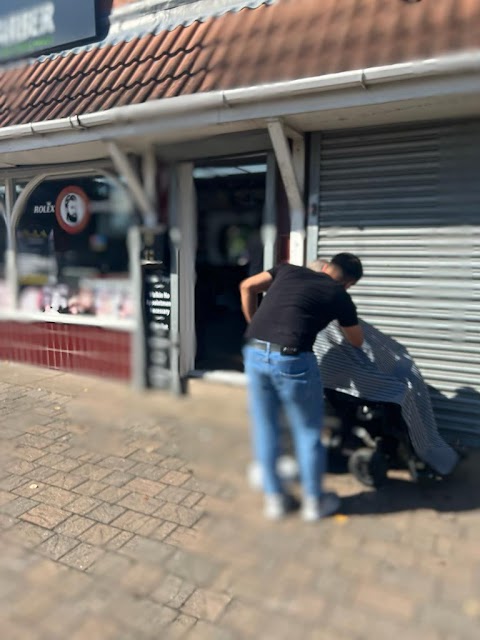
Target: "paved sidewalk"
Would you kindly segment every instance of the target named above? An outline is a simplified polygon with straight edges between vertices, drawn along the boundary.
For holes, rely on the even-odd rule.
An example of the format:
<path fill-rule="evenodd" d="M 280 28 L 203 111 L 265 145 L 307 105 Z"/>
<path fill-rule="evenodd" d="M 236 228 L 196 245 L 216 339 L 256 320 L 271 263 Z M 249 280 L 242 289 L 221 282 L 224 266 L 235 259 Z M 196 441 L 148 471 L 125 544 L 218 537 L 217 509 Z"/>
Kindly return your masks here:
<path fill-rule="evenodd" d="M 369 492 L 348 476 L 329 476 L 326 484 L 343 496 L 342 514 L 313 526 L 292 517 L 277 525 L 262 521 L 260 497 L 245 487 L 244 472 L 249 456 L 244 390 L 195 382 L 190 397 L 179 400 L 163 393 L 139 395 L 118 384 L 0 362 L 0 591 L 2 640 L 131 640 L 181 638 L 196 639 L 324 640 L 404 638 L 408 640 L 460 640 L 480 637 L 480 455 L 472 455 L 448 483 L 419 488 L 400 473 L 380 492 Z"/>

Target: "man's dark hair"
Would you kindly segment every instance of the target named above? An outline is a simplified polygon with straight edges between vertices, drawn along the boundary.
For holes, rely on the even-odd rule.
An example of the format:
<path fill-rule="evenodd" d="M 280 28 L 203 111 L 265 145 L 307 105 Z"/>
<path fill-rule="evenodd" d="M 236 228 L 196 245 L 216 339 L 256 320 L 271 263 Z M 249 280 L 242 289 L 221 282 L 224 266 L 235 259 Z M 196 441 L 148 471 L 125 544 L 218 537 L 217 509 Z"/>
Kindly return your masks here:
<path fill-rule="evenodd" d="M 347 252 L 343 252 L 335 255 L 331 260 L 331 263 L 339 267 L 343 272 L 345 280 L 357 282 L 363 275 L 363 269 L 361 261 L 358 257 L 353 254 Z"/>

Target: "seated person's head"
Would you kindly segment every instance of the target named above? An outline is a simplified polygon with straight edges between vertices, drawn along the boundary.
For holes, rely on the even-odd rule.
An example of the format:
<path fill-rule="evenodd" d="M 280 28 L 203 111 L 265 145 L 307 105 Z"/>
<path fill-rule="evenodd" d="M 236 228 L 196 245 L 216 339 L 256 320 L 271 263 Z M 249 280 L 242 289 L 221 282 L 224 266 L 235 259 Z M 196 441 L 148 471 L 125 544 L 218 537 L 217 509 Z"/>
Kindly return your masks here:
<path fill-rule="evenodd" d="M 342 269 L 338 266 L 331 263 L 324 259 L 316 259 L 307 265 L 309 269 L 318 273 L 326 273 L 335 280 L 339 282 L 343 281 L 344 277 Z"/>

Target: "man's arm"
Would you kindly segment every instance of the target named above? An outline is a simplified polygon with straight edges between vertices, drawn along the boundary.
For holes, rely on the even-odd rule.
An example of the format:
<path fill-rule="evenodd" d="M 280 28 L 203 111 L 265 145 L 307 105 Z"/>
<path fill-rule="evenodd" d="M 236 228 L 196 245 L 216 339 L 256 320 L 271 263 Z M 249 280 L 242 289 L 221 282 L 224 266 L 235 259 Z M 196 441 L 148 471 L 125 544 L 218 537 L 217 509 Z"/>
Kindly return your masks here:
<path fill-rule="evenodd" d="M 338 317 L 339 323 L 345 337 L 350 344 L 358 348 L 362 346 L 364 340 L 363 331 L 359 323 L 358 317 L 355 305 L 350 296 L 346 291 L 342 291 L 337 299 Z"/>
<path fill-rule="evenodd" d="M 356 347 L 360 348 L 363 344 L 364 338 L 362 327 L 359 325 L 353 325 L 355 326 L 345 327 L 341 326 L 342 331 L 349 343 Z"/>
<path fill-rule="evenodd" d="M 265 271 L 241 281 L 240 290 L 242 311 L 247 322 L 250 323 L 257 309 L 258 303 L 258 295 L 268 290 L 273 280 L 272 276 L 269 272 Z"/>

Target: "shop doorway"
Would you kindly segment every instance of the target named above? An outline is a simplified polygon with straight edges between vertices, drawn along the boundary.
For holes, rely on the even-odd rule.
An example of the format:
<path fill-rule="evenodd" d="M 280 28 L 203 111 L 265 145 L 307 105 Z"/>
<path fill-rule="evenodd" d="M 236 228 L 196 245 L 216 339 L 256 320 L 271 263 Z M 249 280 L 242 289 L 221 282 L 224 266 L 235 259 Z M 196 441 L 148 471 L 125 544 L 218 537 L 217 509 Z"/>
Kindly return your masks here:
<path fill-rule="evenodd" d="M 197 346 L 196 369 L 201 371 L 222 370 L 243 371 L 241 352 L 246 325 L 241 309 L 239 290 L 239 285 L 242 280 L 269 267 L 269 255 L 274 253 L 265 246 L 265 223 L 273 207 L 266 206 L 267 184 L 267 155 L 259 157 L 229 159 L 195 167 L 194 175 L 197 194 L 198 228 L 196 267 L 196 297 L 195 308 Z"/>

